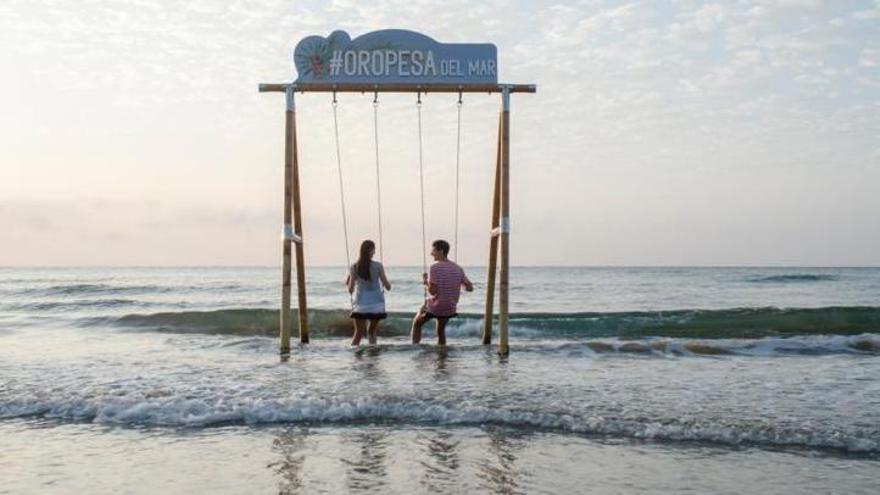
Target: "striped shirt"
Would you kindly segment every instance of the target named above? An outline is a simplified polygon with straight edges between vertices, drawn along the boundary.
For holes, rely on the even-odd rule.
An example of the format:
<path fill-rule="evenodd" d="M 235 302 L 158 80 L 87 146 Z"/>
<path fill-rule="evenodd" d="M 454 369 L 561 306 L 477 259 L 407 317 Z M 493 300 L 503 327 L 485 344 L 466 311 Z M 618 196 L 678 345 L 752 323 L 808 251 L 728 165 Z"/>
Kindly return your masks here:
<path fill-rule="evenodd" d="M 437 316 L 451 316 L 455 314 L 457 305 L 460 295 L 461 287 L 465 280 L 464 270 L 455 263 L 447 260 L 445 261 L 437 261 L 431 265 L 428 278 L 429 284 L 435 284 L 437 289 L 436 294 L 429 296 L 427 302 L 427 310 L 431 313 Z"/>

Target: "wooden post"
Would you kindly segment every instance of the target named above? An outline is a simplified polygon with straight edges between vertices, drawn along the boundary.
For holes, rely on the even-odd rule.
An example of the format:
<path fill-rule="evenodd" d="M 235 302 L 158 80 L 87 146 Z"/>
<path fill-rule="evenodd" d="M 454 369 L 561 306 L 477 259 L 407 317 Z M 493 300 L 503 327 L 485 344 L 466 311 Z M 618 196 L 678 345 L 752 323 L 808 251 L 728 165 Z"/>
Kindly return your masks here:
<path fill-rule="evenodd" d="M 505 356 L 509 353 L 508 339 L 509 281 L 509 269 L 510 193 L 509 174 L 510 162 L 509 158 L 510 138 L 510 94 L 509 87 L 504 87 L 502 94 L 501 143 L 501 206 L 499 230 L 500 243 L 499 320 L 499 343 L 498 354 Z"/>
<path fill-rule="evenodd" d="M 291 86 L 286 93 L 285 134 L 285 177 L 284 200 L 283 261 L 282 288 L 282 301 L 280 319 L 280 351 L 282 355 L 290 354 L 291 316 L 290 308 L 291 292 L 291 241 L 296 244 L 296 261 L 298 300 L 298 313 L 300 340 L 304 343 L 308 342 L 307 310 L 306 301 L 304 269 L 304 255 L 302 241 L 301 206 L 295 118 L 294 92 Z M 290 224 L 293 216 L 293 225 Z"/>
<path fill-rule="evenodd" d="M 302 230 L 301 200 L 299 168 L 297 146 L 294 97 L 294 88 L 290 87 L 287 92 L 289 136 L 292 146 L 290 159 L 292 163 L 292 183 L 294 234 L 298 298 L 298 318 L 300 343 L 309 343 L 308 317 L 307 308 L 305 275 L 304 252 Z"/>
<path fill-rule="evenodd" d="M 290 320 L 291 278 L 291 245 L 292 237 L 291 212 L 293 161 L 294 108 L 292 102 L 292 93 L 288 90 L 285 117 L 285 153 L 284 176 L 283 226 L 282 237 L 283 249 L 282 294 L 279 335 L 280 341 L 280 354 L 285 355 L 290 353 L 290 342 L 291 324 Z"/>
<path fill-rule="evenodd" d="M 499 112 L 495 175 L 490 228 L 490 240 L 489 259 L 487 267 L 486 290 L 486 296 L 482 337 L 482 345 L 491 345 L 494 305 L 495 286 L 497 263 L 499 230 L 501 165 L 502 155 L 502 124 L 503 114 Z"/>

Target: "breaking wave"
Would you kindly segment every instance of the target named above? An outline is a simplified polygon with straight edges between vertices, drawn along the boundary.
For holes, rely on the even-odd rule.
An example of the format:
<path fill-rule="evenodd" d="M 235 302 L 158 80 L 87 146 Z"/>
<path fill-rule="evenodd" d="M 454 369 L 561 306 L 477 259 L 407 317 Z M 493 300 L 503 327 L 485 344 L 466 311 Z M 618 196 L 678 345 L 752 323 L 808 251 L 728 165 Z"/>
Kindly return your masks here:
<path fill-rule="evenodd" d="M 157 393 L 153 396 L 126 400 L 103 397 L 53 401 L 27 400 L 0 403 L 0 418 L 30 417 L 91 422 L 102 424 L 134 426 L 199 427 L 244 424 L 250 425 L 303 423 L 313 425 L 363 423 L 464 426 L 489 424 L 517 428 L 553 430 L 569 433 L 655 440 L 717 443 L 727 445 L 749 445 L 827 449 L 864 454 L 880 454 L 880 431 L 824 431 L 796 425 L 715 421 L 710 418 L 684 418 L 679 420 L 607 416 L 599 414 L 583 415 L 565 411 L 543 411 L 456 404 L 396 396 L 349 398 L 305 398 L 290 400 L 244 397 L 209 400 Z"/>
<path fill-rule="evenodd" d="M 655 337 L 713 339 L 750 339 L 804 335 L 854 335 L 880 332 L 880 307 L 771 308 L 773 307 L 713 310 L 682 310 L 647 312 L 515 313 L 510 315 L 511 333 L 526 337 L 551 338 L 596 338 L 615 337 L 625 339 L 635 339 Z M 138 313 L 117 317 L 87 318 L 79 321 L 81 325 L 109 324 L 114 326 L 139 328 L 159 331 L 253 335 L 276 335 L 278 326 L 278 311 L 273 309 L 225 309 L 212 311 L 188 311 L 145 314 Z M 318 337 L 350 335 L 352 327 L 346 310 L 309 310 L 309 320 L 313 335 Z M 412 313 L 391 313 L 381 326 L 384 335 L 406 335 L 409 330 Z M 479 334 L 483 315 L 463 314 L 450 323 L 450 334 Z"/>

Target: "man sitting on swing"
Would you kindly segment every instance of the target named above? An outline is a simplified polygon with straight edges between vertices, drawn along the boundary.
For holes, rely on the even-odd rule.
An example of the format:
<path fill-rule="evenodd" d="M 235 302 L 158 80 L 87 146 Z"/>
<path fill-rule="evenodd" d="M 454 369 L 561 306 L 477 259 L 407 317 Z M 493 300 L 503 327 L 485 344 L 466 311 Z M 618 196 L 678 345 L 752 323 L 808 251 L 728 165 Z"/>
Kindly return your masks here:
<path fill-rule="evenodd" d="M 450 318 L 457 316 L 456 309 L 462 285 L 468 293 L 473 291 L 473 285 L 460 266 L 447 258 L 450 248 L 449 243 L 443 240 L 437 240 L 432 243 L 431 257 L 436 261 L 430 267 L 429 274 L 422 273 L 423 283 L 427 288 L 428 296 L 424 304 L 413 320 L 411 331 L 412 342 L 417 345 L 421 339 L 421 331 L 424 324 L 433 317 L 437 319 L 436 330 L 439 345 L 446 345 L 445 328 L 447 323 Z"/>

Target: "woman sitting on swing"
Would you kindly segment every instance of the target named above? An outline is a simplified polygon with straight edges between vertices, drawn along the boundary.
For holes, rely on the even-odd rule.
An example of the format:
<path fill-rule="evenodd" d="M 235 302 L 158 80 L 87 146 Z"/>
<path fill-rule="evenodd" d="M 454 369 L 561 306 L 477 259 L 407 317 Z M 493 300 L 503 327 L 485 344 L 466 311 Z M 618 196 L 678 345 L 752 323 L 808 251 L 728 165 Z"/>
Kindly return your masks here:
<path fill-rule="evenodd" d="M 375 253 L 375 243 L 370 240 L 364 240 L 361 245 L 358 259 L 349 269 L 346 283 L 349 293 L 353 293 L 352 311 L 350 316 L 353 321 L 354 334 L 350 345 L 357 347 L 366 332 L 369 344 L 373 345 L 377 343 L 377 334 L 379 321 L 386 318 L 384 294 L 382 287 L 386 290 L 391 290 L 391 285 L 387 278 L 382 264 L 372 260 Z"/>

